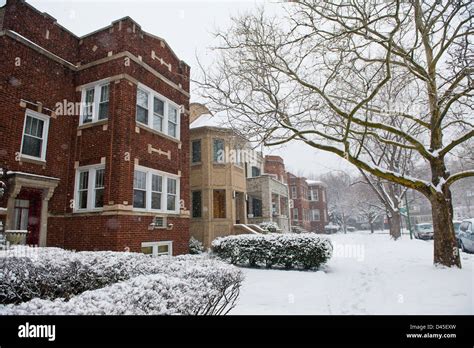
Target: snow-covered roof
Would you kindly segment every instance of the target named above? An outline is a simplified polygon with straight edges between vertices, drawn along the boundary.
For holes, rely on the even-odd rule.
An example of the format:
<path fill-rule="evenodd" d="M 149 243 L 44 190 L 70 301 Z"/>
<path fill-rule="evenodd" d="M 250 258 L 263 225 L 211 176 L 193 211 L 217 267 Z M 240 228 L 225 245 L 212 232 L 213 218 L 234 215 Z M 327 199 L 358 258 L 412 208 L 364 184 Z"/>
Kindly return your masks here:
<path fill-rule="evenodd" d="M 316 180 L 312 180 L 308 179 L 306 181 L 308 185 L 317 185 L 326 186 L 326 184 L 324 182 Z"/>
<path fill-rule="evenodd" d="M 231 129 L 228 125 L 228 121 L 227 117 L 221 114 L 214 114 L 206 113 L 208 114 L 203 114 L 201 115 L 194 121 L 190 124 L 190 129 L 192 129 L 202 127 L 215 127 Z"/>

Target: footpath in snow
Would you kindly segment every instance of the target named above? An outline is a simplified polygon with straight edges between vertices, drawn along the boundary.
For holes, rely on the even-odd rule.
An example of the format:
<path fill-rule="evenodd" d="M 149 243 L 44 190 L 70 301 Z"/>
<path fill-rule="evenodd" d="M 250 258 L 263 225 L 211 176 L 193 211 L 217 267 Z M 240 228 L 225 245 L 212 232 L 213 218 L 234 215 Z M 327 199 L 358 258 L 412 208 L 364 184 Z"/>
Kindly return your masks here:
<path fill-rule="evenodd" d="M 436 268 L 433 264 L 433 241 L 410 240 L 405 234 L 399 241 L 393 242 L 387 234 L 374 234 L 359 232 L 327 236 L 332 240 L 335 248 L 333 256 L 324 269 L 316 272 L 254 269 L 243 268 L 245 278 L 237 305 L 231 314 L 313 314 L 317 315 L 344 314 L 463 314 L 474 315 L 473 293 L 474 289 L 474 255 L 461 253 L 463 269 Z"/>

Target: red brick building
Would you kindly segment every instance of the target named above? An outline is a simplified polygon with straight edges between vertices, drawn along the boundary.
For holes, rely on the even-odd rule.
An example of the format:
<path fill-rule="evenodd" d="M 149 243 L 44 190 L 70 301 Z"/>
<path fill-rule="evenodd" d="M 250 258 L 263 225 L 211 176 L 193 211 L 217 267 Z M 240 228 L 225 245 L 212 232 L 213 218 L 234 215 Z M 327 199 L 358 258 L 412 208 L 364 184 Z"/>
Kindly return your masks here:
<path fill-rule="evenodd" d="M 326 186 L 323 182 L 308 179 L 306 182 L 308 186 L 307 190 L 308 194 L 310 227 L 309 231 L 319 233 L 324 233 L 324 227 L 329 223 L 327 209 Z"/>
<path fill-rule="evenodd" d="M 81 250 L 129 250 L 157 254 L 179 254 L 188 252 L 189 228 L 189 66 L 179 59 L 164 40 L 142 30 L 139 24 L 127 17 L 114 21 L 111 25 L 79 38 L 60 25 L 48 14 L 40 12 L 22 0 L 9 0 L 0 10 L 0 167 L 7 170 L 7 193 L 0 203 L 0 217 L 8 230 L 29 229 L 27 243 Z"/>
<path fill-rule="evenodd" d="M 324 226 L 328 224 L 326 193 L 325 185 L 321 182 L 312 180 L 307 180 L 306 178 L 297 176 L 288 172 L 287 174 L 290 196 L 293 202 L 293 207 L 291 210 L 291 222 L 292 226 L 298 226 L 310 232 L 320 233 L 324 233 Z"/>

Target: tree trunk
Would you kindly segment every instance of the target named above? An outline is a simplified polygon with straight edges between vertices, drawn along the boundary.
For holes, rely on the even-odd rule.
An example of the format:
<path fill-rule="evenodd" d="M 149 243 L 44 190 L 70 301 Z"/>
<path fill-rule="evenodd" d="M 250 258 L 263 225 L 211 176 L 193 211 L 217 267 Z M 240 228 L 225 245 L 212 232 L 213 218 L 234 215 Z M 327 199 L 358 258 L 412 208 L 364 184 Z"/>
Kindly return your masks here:
<path fill-rule="evenodd" d="M 455 266 L 461 268 L 461 263 L 453 225 L 453 213 L 450 189 L 446 189 L 444 193 L 437 193 L 431 197 L 433 226 L 434 230 L 434 265 L 439 264 L 450 267 Z"/>
<path fill-rule="evenodd" d="M 371 234 L 375 233 L 374 232 L 374 223 L 372 222 L 370 222 L 370 226 Z"/>
<path fill-rule="evenodd" d="M 392 216 L 390 220 L 390 236 L 395 240 L 396 240 L 401 237 L 400 225 L 401 221 L 401 217 L 399 212 L 392 212 Z"/>

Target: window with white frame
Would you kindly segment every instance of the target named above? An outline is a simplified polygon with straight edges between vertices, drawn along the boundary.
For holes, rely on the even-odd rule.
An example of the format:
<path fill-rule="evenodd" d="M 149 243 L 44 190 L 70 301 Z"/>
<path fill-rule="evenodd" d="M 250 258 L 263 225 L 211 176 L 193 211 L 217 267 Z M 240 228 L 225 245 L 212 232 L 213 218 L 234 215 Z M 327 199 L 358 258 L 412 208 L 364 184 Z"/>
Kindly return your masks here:
<path fill-rule="evenodd" d="M 141 124 L 149 128 L 177 139 L 180 139 L 180 110 L 179 106 L 169 100 L 151 89 L 140 84 L 137 89 L 136 121 Z"/>
<path fill-rule="evenodd" d="M 291 192 L 292 194 L 291 198 L 296 199 L 297 197 L 297 190 L 296 186 L 292 186 L 291 188 Z"/>
<path fill-rule="evenodd" d="M 179 177 L 175 175 L 140 166 L 136 166 L 134 171 L 133 194 L 133 205 L 134 209 L 158 212 L 179 213 Z"/>
<path fill-rule="evenodd" d="M 320 210 L 318 209 L 312 209 L 311 212 L 311 221 L 320 221 Z"/>
<path fill-rule="evenodd" d="M 26 110 L 21 148 L 21 156 L 23 157 L 41 160 L 45 161 L 46 155 L 47 143 L 49 124 L 49 116 L 30 110 Z"/>
<path fill-rule="evenodd" d="M 97 84 L 86 87 L 82 90 L 82 108 L 80 120 L 80 125 L 96 122 L 101 120 L 108 119 L 109 115 L 109 83 L 97 83 Z"/>
<path fill-rule="evenodd" d="M 293 220 L 298 220 L 298 210 L 297 208 L 293 208 L 292 210 L 293 216 Z"/>
<path fill-rule="evenodd" d="M 165 241 L 161 242 L 143 242 L 141 245 L 141 250 L 143 254 L 149 255 L 153 257 L 167 255 L 172 256 L 173 252 L 172 251 L 172 241 Z"/>
<path fill-rule="evenodd" d="M 317 188 L 310 188 L 309 191 L 309 197 L 308 197 L 310 201 L 319 201 L 319 197 L 318 190 Z"/>
<path fill-rule="evenodd" d="M 76 185 L 74 205 L 75 211 L 97 210 L 102 209 L 104 204 L 105 170 L 104 165 L 99 165 L 95 166 L 78 167 L 76 174 Z"/>

